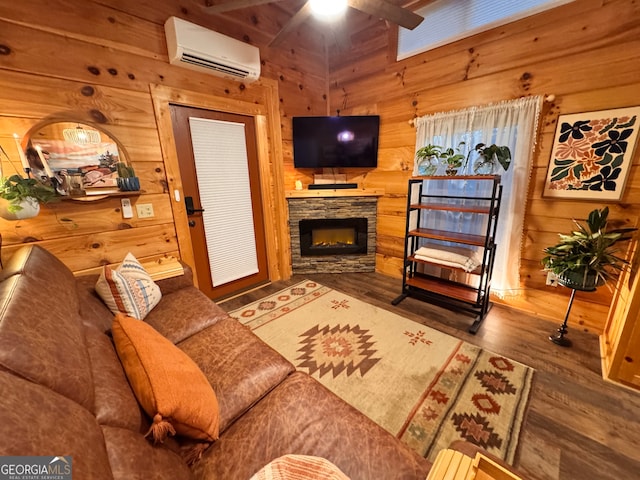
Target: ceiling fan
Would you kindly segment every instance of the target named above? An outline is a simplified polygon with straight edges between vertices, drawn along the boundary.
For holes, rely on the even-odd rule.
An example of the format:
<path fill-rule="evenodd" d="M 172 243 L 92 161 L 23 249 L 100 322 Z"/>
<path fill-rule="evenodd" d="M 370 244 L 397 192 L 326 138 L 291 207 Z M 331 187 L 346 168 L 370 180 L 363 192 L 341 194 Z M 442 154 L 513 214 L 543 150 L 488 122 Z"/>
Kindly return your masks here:
<path fill-rule="evenodd" d="M 348 6 L 355 9 L 368 14 L 379 17 L 405 28 L 412 30 L 418 26 L 422 21 L 423 17 L 407 9 L 394 4 L 386 0 L 347 0 Z M 302 6 L 294 15 L 283 27 L 270 42 L 268 46 L 275 46 L 281 43 L 289 33 L 295 30 L 310 17 L 312 13 L 310 1 L 306 1 Z M 239 9 L 251 7 L 269 3 L 274 3 L 281 0 L 234 0 L 219 4 L 209 6 L 204 9 L 209 13 L 217 14 Z M 341 39 L 344 41 L 344 34 Z"/>

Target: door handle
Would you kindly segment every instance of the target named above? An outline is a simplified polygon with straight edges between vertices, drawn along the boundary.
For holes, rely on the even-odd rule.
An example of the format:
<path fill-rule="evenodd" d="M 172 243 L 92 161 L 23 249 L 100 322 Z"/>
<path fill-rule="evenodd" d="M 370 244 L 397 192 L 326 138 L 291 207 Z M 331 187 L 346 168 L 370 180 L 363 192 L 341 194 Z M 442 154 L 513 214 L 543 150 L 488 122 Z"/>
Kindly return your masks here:
<path fill-rule="evenodd" d="M 187 213 L 187 215 L 192 215 L 196 213 L 199 213 L 204 212 L 204 209 L 196 209 L 194 206 L 193 198 L 190 196 L 185 196 L 185 205 Z"/>

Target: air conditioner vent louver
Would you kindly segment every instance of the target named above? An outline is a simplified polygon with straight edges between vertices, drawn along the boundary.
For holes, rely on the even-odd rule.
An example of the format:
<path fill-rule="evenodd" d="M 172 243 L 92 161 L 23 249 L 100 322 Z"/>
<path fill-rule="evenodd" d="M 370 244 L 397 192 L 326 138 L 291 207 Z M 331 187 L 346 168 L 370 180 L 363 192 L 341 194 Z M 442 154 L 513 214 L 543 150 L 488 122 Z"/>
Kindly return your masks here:
<path fill-rule="evenodd" d="M 165 23 L 165 29 L 169 58 L 171 64 L 206 72 L 215 75 L 235 80 L 250 82 L 257 80 L 260 74 L 260 57 L 258 48 L 222 34 L 175 17 L 170 17 Z"/>
<path fill-rule="evenodd" d="M 216 62 L 204 59 L 188 54 L 183 54 L 180 61 L 194 65 L 199 66 L 238 77 L 241 78 L 246 78 L 249 74 L 249 70 L 243 70 L 239 69 L 226 65 Z"/>

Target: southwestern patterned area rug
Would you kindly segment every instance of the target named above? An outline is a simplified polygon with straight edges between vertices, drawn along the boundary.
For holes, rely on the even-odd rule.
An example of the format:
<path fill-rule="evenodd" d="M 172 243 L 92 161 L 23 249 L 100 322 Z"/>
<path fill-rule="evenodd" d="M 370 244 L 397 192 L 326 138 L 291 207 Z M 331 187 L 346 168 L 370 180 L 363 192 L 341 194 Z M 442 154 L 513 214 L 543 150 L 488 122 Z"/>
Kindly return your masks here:
<path fill-rule="evenodd" d="M 446 448 L 453 440 L 464 439 L 478 444 L 509 463 L 513 462 L 531 385 L 533 369 L 372 305 L 311 281 L 307 280 L 230 313 L 293 363 L 297 368 L 310 374 L 343 399 L 358 409 L 419 453 L 433 461 L 439 450 Z"/>

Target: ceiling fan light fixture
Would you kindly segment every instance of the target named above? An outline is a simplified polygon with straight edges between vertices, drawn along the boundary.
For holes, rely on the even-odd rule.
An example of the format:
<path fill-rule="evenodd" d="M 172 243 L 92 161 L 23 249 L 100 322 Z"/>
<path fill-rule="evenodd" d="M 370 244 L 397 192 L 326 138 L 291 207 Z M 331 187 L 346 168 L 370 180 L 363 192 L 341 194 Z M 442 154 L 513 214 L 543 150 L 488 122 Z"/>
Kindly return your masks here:
<path fill-rule="evenodd" d="M 314 15 L 315 16 L 320 19 L 329 21 L 337 19 L 345 13 L 348 5 L 346 0 L 309 0 L 311 10 Z"/>

